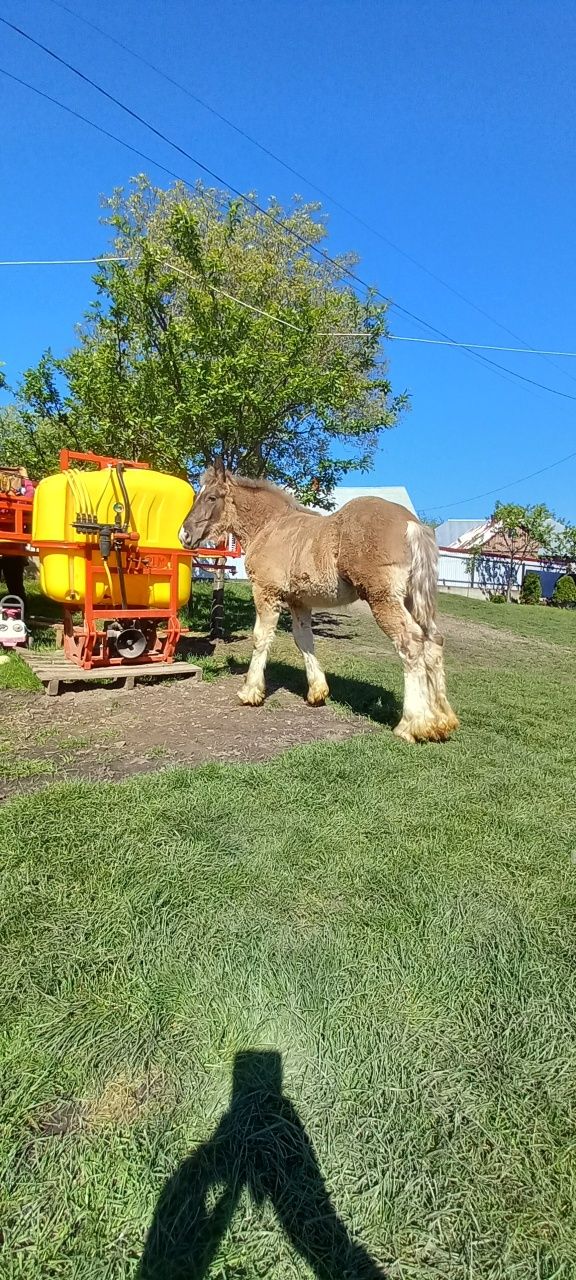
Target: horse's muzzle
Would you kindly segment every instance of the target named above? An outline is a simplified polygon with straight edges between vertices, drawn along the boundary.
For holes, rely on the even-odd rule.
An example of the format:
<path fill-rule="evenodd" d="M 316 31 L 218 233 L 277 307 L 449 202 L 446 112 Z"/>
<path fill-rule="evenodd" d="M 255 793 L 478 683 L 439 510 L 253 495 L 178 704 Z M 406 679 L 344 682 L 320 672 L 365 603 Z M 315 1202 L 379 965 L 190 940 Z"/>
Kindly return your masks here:
<path fill-rule="evenodd" d="M 193 545 L 193 541 L 191 536 L 183 524 L 180 529 L 178 534 L 179 540 L 182 545 L 185 549 L 191 549 Z"/>

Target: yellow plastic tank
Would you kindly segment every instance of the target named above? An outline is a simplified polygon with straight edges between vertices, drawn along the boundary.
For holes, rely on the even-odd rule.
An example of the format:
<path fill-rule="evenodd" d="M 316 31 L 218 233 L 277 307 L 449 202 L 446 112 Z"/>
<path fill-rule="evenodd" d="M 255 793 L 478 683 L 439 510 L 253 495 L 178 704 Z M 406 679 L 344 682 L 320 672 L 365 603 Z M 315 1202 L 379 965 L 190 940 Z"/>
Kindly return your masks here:
<path fill-rule="evenodd" d="M 115 504 L 122 504 L 120 519 L 125 520 L 125 503 L 117 473 L 113 467 L 95 471 L 67 470 L 41 480 L 35 492 L 31 541 L 39 547 L 41 589 L 49 597 L 60 603 L 83 605 L 86 601 L 86 558 L 82 548 L 89 543 L 93 547 L 92 558 L 96 572 L 92 605 L 103 607 L 122 604 L 114 550 L 108 560 L 112 590 L 100 553 L 97 535 L 80 532 L 72 526 L 79 513 L 90 513 L 99 523 L 114 525 L 116 517 Z M 193 505 L 194 492 L 186 481 L 156 471 L 125 467 L 123 477 L 130 504 L 129 530 L 138 533 L 138 549 L 143 553 L 147 548 L 182 549 L 178 537 L 179 528 Z M 124 572 L 127 604 L 137 612 L 140 608 L 166 609 L 170 604 L 170 575 L 153 577 L 145 572 L 136 573 Z M 191 585 L 191 561 L 186 558 L 180 561 L 178 572 L 178 599 L 180 608 L 189 599 Z M 42 548 L 43 540 L 77 543 L 78 550 Z"/>

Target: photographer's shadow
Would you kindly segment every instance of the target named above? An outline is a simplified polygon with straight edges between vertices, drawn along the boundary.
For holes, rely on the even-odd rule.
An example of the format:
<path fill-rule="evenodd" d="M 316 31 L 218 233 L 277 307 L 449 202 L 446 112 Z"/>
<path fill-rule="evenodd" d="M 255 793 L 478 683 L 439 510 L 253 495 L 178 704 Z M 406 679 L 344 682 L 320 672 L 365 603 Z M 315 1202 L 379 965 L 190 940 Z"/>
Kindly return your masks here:
<path fill-rule="evenodd" d="M 201 1280 L 206 1277 L 245 1187 L 257 1205 L 269 1199 L 289 1242 L 321 1280 L 381 1280 L 385 1273 L 350 1236 L 331 1203 L 312 1145 L 293 1105 L 283 1094 L 281 1056 L 276 1052 L 249 1051 L 235 1055 L 231 1103 L 212 1137 L 181 1164 L 162 1190 L 148 1235 L 138 1274 L 140 1280 Z"/>

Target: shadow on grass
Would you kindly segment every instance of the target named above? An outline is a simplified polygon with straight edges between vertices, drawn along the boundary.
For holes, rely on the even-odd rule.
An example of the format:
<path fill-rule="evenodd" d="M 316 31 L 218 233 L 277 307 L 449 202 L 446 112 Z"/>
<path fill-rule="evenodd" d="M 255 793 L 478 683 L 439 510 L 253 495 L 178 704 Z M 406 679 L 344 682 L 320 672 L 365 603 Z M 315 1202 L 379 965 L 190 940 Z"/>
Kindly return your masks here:
<path fill-rule="evenodd" d="M 274 1051 L 248 1051 L 235 1055 L 231 1103 L 211 1138 L 180 1165 L 160 1194 L 139 1267 L 139 1280 L 201 1280 L 206 1277 L 245 1188 L 257 1206 L 269 1199 L 287 1239 L 320 1280 L 374 1280 L 385 1275 L 361 1245 L 353 1241 L 330 1200 L 313 1147 L 294 1106 L 283 1093 L 281 1055 Z"/>
<path fill-rule="evenodd" d="M 347 676 L 341 676 L 327 671 L 326 676 L 330 689 L 331 700 L 354 713 L 378 723 L 393 727 L 399 722 L 402 712 L 402 705 L 395 693 L 370 682 Z M 282 690 L 287 690 L 305 698 L 307 689 L 305 673 L 288 664 L 277 661 L 271 661 L 266 668 L 266 688 L 268 697 Z M 248 664 L 228 655 L 226 665 L 230 674 L 244 674 L 248 668 Z"/>

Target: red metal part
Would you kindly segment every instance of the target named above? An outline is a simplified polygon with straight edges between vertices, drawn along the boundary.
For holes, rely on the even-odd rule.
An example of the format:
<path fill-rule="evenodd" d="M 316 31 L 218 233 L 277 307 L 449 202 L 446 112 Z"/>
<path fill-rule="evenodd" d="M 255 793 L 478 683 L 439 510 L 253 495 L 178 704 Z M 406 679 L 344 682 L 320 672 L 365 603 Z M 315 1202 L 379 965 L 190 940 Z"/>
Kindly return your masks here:
<path fill-rule="evenodd" d="M 0 555 L 21 556 L 28 556 L 27 547 L 31 537 L 33 498 L 23 495 L 0 493 Z"/>
<path fill-rule="evenodd" d="M 241 557 L 243 553 L 242 549 L 238 541 L 232 535 L 228 538 L 227 542 L 216 547 L 198 547 L 193 549 L 192 554 L 194 560 L 198 559 L 200 562 L 204 559 L 217 560 Z"/>
<path fill-rule="evenodd" d="M 67 449 L 60 450 L 59 458 L 60 462 L 60 469 L 63 471 L 70 470 L 69 465 L 71 460 L 89 462 L 98 466 L 101 470 L 111 466 L 121 465 L 133 469 L 149 469 L 149 464 L 146 462 L 140 462 L 99 455 L 89 452 L 80 452 Z"/>

